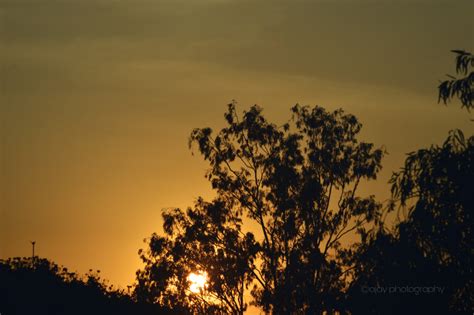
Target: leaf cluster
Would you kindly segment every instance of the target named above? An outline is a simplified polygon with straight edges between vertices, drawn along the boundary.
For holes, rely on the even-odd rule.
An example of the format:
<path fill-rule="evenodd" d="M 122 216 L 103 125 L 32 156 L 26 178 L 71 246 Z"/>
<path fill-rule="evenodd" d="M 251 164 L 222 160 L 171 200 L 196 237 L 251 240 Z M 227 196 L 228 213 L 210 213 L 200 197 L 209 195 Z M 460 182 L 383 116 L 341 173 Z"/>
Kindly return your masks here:
<path fill-rule="evenodd" d="M 463 75 L 464 77 L 459 78 L 449 75 L 450 80 L 446 80 L 440 83 L 438 88 L 439 92 L 439 96 L 438 101 L 443 101 L 445 105 L 450 100 L 455 97 L 461 101 L 461 106 L 469 111 L 474 105 L 474 94 L 473 90 L 474 84 L 474 71 L 472 70 L 474 66 L 474 55 L 468 52 L 461 50 L 452 50 L 456 55 L 456 71 L 459 75 Z"/>

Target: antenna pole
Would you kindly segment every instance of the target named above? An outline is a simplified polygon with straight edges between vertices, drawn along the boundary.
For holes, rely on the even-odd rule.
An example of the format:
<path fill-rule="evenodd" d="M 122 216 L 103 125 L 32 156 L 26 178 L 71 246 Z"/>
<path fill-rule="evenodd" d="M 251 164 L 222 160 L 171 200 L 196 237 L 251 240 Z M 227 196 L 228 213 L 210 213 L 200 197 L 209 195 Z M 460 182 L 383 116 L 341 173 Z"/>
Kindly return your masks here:
<path fill-rule="evenodd" d="M 32 257 L 34 260 L 35 256 L 35 245 L 36 241 L 31 241 L 32 247 Z"/>

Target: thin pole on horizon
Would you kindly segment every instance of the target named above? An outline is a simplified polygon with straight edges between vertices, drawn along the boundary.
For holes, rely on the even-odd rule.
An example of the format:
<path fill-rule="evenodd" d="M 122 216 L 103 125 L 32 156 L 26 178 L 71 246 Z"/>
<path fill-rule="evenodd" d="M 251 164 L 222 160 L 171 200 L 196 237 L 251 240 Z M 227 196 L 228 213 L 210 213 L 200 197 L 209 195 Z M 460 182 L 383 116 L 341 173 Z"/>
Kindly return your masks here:
<path fill-rule="evenodd" d="M 35 247 L 36 241 L 30 241 L 32 245 L 32 258 L 34 261 L 35 255 Z"/>

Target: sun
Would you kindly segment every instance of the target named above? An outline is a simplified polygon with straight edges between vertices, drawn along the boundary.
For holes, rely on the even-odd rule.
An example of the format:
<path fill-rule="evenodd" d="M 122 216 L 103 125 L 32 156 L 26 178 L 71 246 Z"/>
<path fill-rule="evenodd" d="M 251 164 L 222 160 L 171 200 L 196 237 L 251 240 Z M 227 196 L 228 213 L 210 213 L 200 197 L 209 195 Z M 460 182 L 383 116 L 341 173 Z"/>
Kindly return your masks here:
<path fill-rule="evenodd" d="M 191 284 L 190 283 L 189 290 L 193 293 L 199 293 L 201 292 L 208 286 L 207 281 L 208 277 L 206 272 L 199 271 L 199 272 L 194 273 L 190 273 L 187 279 Z"/>

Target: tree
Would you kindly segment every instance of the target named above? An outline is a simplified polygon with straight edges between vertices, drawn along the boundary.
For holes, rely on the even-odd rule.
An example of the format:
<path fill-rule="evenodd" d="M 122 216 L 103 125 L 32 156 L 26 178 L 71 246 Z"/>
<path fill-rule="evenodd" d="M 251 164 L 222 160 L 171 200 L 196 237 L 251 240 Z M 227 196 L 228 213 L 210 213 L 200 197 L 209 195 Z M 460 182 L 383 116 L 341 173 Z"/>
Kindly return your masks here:
<path fill-rule="evenodd" d="M 448 138 L 442 146 L 434 146 L 416 151 L 409 154 L 402 169 L 394 174 L 391 179 L 393 198 L 399 202 L 400 210 L 406 213 L 396 225 L 394 233 L 389 233 L 381 229 L 360 246 L 356 258 L 358 262 L 355 272 L 355 279 L 349 291 L 349 304 L 353 314 L 401 314 L 409 312 L 416 313 L 470 314 L 474 308 L 472 270 L 474 263 L 474 244 L 472 232 L 473 227 L 474 193 L 472 185 L 474 178 L 474 136 L 466 139 L 461 131 L 456 130 L 451 132 Z M 436 292 L 421 292 L 408 294 L 399 291 L 392 294 L 369 295 L 362 288 L 402 288 L 417 289 L 437 288 Z"/>
<path fill-rule="evenodd" d="M 474 190 L 472 185 L 474 181 L 474 135 L 466 139 L 460 130 L 453 130 L 442 146 L 436 146 L 409 154 L 402 170 L 394 174 L 391 181 L 393 195 L 399 198 L 402 206 L 406 207 L 408 199 L 416 199 L 416 203 L 408 208 L 408 219 L 399 227 L 404 229 L 408 236 L 419 248 L 423 255 L 449 271 L 452 291 L 451 306 L 457 310 L 468 312 L 474 307 L 474 299 L 471 293 L 474 288 L 474 282 L 471 277 L 474 264 L 474 239 L 472 229 L 474 225 L 473 213 L 474 207 Z"/>
<path fill-rule="evenodd" d="M 225 295 L 253 282 L 252 303 L 274 314 L 304 313 L 319 314 L 339 309 L 347 275 L 352 266 L 350 258 L 352 251 L 349 246 L 342 246 L 343 237 L 358 233 L 365 238 L 368 229 L 380 223 L 381 206 L 373 196 L 361 197 L 356 194 L 361 181 L 375 179 L 384 152 L 365 142 L 359 142 L 357 138 L 361 125 L 355 117 L 340 110 L 329 112 L 321 107 L 293 106 L 292 111 L 293 117 L 288 123 L 278 126 L 267 121 L 258 106 L 253 106 L 239 118 L 234 103 L 230 103 L 225 116 L 227 126 L 214 134 L 210 128 L 197 128 L 191 133 L 190 146 L 197 145 L 198 150 L 210 166 L 207 176 L 217 194 L 217 201 L 205 205 L 199 200 L 194 210 L 188 209 L 187 214 L 179 210 L 164 214 L 167 238 L 157 238 L 171 254 L 155 257 L 153 249 L 143 257 L 147 267 L 140 283 L 155 279 L 157 287 L 161 278 L 181 280 L 186 277 L 173 272 L 169 278 L 167 273 L 169 269 L 187 270 L 199 267 L 212 274 L 215 267 L 223 277 L 221 286 L 229 288 L 223 297 L 213 285 L 217 278 L 210 281 L 209 294 L 217 298 L 219 305 L 226 305 Z M 242 233 L 242 225 L 252 228 L 258 237 L 250 233 Z M 156 290 L 165 293 L 170 282 Z M 179 247 L 183 247 L 182 256 L 176 263 Z M 234 265 L 240 266 L 237 274 L 231 273 Z M 187 269 L 182 269 L 181 261 L 186 261 Z"/>
<path fill-rule="evenodd" d="M 241 220 L 236 214 L 231 212 L 232 207 L 221 200 L 217 199 L 210 203 L 199 198 L 193 208 L 188 208 L 186 213 L 179 209 L 168 210 L 163 213 L 165 237 L 153 234 L 149 242 L 149 248 L 146 252 L 140 251 L 141 257 L 145 264 L 145 268 L 137 273 L 138 284 L 135 290 L 135 295 L 140 299 L 149 299 L 145 301 L 173 307 L 179 306 L 184 312 L 202 314 L 243 314 L 247 306 L 244 300 L 244 291 L 253 279 L 250 267 L 253 263 L 258 249 L 252 233 L 244 234 L 241 230 Z M 188 277 L 190 273 L 205 273 L 207 277 L 206 287 L 202 288 L 202 292 L 191 292 Z"/>
<path fill-rule="evenodd" d="M 453 130 L 442 146 L 434 146 L 409 153 L 404 166 L 400 171 L 394 173 L 390 181 L 392 188 L 392 201 L 387 211 L 393 210 L 397 203 L 404 214 L 395 225 L 392 232 L 386 230 L 384 226 L 367 237 L 363 243 L 358 246 L 354 259 L 357 263 L 353 273 L 354 279 L 348 291 L 348 306 L 353 314 L 401 314 L 409 312 L 416 313 L 453 313 L 470 314 L 474 308 L 472 271 L 474 252 L 472 229 L 473 229 L 474 191 L 472 185 L 474 181 L 474 135 L 466 139 L 461 130 Z M 468 72 L 474 64 L 474 56 L 464 51 L 452 50 L 458 55 L 456 59 L 456 72 L 467 76 L 460 79 L 450 76 L 454 80 L 444 81 L 439 86 L 439 99 L 446 103 L 454 97 L 458 98 L 468 111 L 472 108 L 474 72 Z M 362 288 L 400 288 L 398 287 L 421 288 L 435 287 L 441 290 L 432 295 L 406 294 L 400 292 L 393 294 L 372 295 L 363 292 Z"/>
<path fill-rule="evenodd" d="M 474 72 L 472 69 L 474 66 L 474 55 L 468 52 L 460 50 L 451 51 L 457 54 L 456 61 L 456 72 L 464 76 L 465 77 L 459 78 L 449 75 L 447 76 L 451 78 L 451 80 L 442 81 L 438 88 L 439 92 L 439 101 L 442 100 L 445 104 L 454 97 L 458 98 L 461 102 L 461 106 L 465 108 L 469 111 L 474 105 L 474 94 L 473 90 L 474 84 Z"/>

